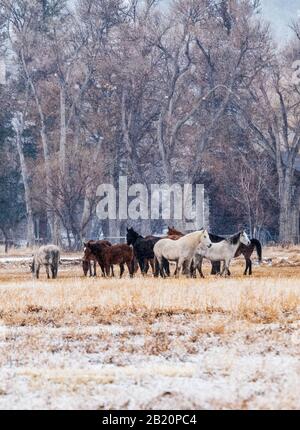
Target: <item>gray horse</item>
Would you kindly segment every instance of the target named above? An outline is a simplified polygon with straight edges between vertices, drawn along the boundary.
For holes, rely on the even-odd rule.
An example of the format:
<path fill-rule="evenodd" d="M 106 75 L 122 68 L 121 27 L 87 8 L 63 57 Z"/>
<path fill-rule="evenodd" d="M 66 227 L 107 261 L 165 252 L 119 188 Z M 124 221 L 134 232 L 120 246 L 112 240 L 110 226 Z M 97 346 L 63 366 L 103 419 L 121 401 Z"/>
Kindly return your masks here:
<path fill-rule="evenodd" d="M 193 261 L 194 263 L 194 267 L 198 269 L 201 277 L 204 277 L 202 270 L 202 264 L 203 258 L 206 258 L 213 262 L 219 261 L 223 261 L 223 266 L 221 274 L 226 276 L 230 274 L 229 270 L 230 262 L 234 257 L 237 251 L 241 244 L 248 246 L 251 244 L 246 232 L 242 231 L 228 238 L 216 243 L 212 243 L 212 245 L 209 249 L 200 245 L 196 250 Z"/>
<path fill-rule="evenodd" d="M 46 245 L 40 247 L 34 255 L 33 260 L 31 265 L 31 269 L 34 277 L 38 279 L 39 277 L 39 273 L 41 265 L 44 265 L 46 268 L 47 278 L 50 279 L 49 267 L 51 269 L 52 277 L 53 279 L 57 278 L 58 266 L 60 259 L 60 249 L 55 245 L 50 244 Z"/>

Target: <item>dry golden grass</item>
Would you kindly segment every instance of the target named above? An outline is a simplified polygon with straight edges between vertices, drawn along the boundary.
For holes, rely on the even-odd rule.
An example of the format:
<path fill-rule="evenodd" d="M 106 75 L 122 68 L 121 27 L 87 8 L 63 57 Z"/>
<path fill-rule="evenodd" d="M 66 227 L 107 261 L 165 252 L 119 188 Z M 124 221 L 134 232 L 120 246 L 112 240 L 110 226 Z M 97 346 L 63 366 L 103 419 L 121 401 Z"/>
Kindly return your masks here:
<path fill-rule="evenodd" d="M 247 320 L 255 322 L 293 321 L 299 317 L 300 294 L 299 276 L 293 272 L 293 277 L 281 276 L 274 278 L 256 276 L 252 278 L 240 277 L 226 278 L 208 277 L 204 279 L 158 279 L 137 277 L 133 279 L 113 279 L 73 277 L 61 278 L 57 280 L 31 280 L 29 274 L 21 286 L 15 279 L 5 283 L 3 277 L 0 282 L 0 319 L 7 325 L 27 325 L 46 324 L 61 325 L 74 323 L 80 317 L 87 323 L 110 323 L 121 320 L 126 313 L 130 319 L 152 320 L 158 317 L 180 314 L 221 314 L 232 320 Z"/>

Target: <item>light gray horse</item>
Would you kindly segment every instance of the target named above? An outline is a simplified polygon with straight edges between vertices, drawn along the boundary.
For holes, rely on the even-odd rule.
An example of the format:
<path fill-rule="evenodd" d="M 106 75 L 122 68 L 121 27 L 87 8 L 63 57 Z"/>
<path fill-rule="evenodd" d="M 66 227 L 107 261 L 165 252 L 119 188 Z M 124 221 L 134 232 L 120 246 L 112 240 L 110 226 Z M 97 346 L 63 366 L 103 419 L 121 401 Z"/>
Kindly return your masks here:
<path fill-rule="evenodd" d="M 57 277 L 58 267 L 60 260 L 60 249 L 55 245 L 50 244 L 46 245 L 40 247 L 34 255 L 33 260 L 31 265 L 31 269 L 34 277 L 38 279 L 41 265 L 45 266 L 48 280 L 50 278 L 49 267 L 51 270 L 53 280 Z"/>
<path fill-rule="evenodd" d="M 201 243 L 204 248 L 210 247 L 211 243 L 208 232 L 205 230 L 199 230 L 179 238 L 178 240 L 174 240 L 167 238 L 160 239 L 154 246 L 153 251 L 154 251 L 156 267 L 156 274 L 159 270 L 162 277 L 166 276 L 165 275 L 163 267 L 163 260 L 176 261 L 176 277 L 179 277 L 180 270 L 185 264 L 185 267 L 190 267 L 193 258 L 197 247 Z M 190 270 L 186 275 L 190 276 Z"/>
<path fill-rule="evenodd" d="M 242 231 L 226 239 L 216 243 L 212 243 L 212 245 L 209 249 L 200 245 L 196 250 L 195 255 L 193 260 L 194 264 L 194 270 L 198 269 L 201 277 L 204 277 L 202 270 L 202 264 L 203 258 L 206 258 L 213 262 L 216 261 L 223 261 L 223 267 L 221 271 L 222 276 L 225 272 L 225 276 L 229 275 L 229 268 L 231 260 L 233 259 L 239 246 L 243 244 L 247 246 L 251 244 L 251 242 L 247 235 L 245 231 Z"/>

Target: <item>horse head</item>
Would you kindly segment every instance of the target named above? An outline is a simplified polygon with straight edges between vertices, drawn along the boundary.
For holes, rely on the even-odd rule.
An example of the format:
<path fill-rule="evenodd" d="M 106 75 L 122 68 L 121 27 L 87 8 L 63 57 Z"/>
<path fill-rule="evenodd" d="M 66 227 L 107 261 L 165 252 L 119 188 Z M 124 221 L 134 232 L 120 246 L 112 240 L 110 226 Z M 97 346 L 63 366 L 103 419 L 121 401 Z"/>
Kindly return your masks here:
<path fill-rule="evenodd" d="M 91 255 L 92 255 L 92 251 L 89 243 L 85 243 L 84 246 L 84 251 L 83 260 L 88 260 Z"/>
<path fill-rule="evenodd" d="M 199 230 L 200 234 L 200 247 L 203 248 L 210 248 L 212 245 L 212 243 L 210 239 L 209 234 L 207 230 Z"/>
<path fill-rule="evenodd" d="M 134 245 L 134 244 L 139 236 L 141 236 L 131 227 L 129 228 L 127 228 L 127 232 L 126 237 L 127 245 Z"/>
<path fill-rule="evenodd" d="M 252 243 L 251 242 L 247 234 L 243 229 L 240 233 L 240 242 L 245 245 L 248 246 Z"/>
<path fill-rule="evenodd" d="M 205 247 L 210 248 L 212 245 L 208 231 L 205 229 L 204 231 L 202 228 L 201 233 L 201 245 L 203 246 L 207 246 Z"/>

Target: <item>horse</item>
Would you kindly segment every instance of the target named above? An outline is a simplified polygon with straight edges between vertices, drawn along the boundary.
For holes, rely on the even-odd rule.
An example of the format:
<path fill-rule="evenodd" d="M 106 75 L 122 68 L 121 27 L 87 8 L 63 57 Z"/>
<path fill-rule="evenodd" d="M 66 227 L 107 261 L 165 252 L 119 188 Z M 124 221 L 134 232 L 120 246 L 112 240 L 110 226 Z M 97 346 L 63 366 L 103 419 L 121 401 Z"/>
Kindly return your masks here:
<path fill-rule="evenodd" d="M 237 251 L 241 244 L 249 246 L 251 242 L 247 235 L 245 231 L 242 231 L 228 238 L 216 243 L 212 243 L 212 246 L 208 249 L 200 245 L 197 249 L 195 253 L 194 260 L 194 267 L 198 269 L 201 277 L 204 277 L 202 270 L 202 262 L 204 257 L 212 261 L 223 261 L 223 267 L 221 273 L 222 276 L 225 272 L 225 276 L 229 275 L 229 268 L 231 260 L 235 257 Z"/>
<path fill-rule="evenodd" d="M 246 262 L 246 266 L 244 272 L 244 276 L 248 275 L 251 276 L 252 274 L 252 265 L 251 256 L 253 253 L 255 248 L 258 258 L 260 264 L 262 260 L 262 246 L 259 240 L 255 239 L 251 239 L 250 241 L 250 245 L 246 246 L 242 244 L 241 244 L 236 253 L 234 257 L 235 258 L 239 257 L 241 255 L 245 256 L 244 257 Z M 213 265 L 212 274 L 219 274 L 221 270 L 220 263 L 221 262 L 214 262 Z M 230 270 L 228 274 L 230 275 Z"/>
<path fill-rule="evenodd" d="M 158 275 L 158 270 L 163 278 L 165 275 L 163 268 L 163 262 L 164 260 L 176 262 L 176 277 L 178 277 L 181 269 L 184 265 L 189 268 L 197 248 L 200 244 L 208 248 L 212 246 L 207 230 L 199 230 L 181 237 L 177 240 L 174 240 L 167 238 L 162 239 L 154 245 L 154 251 L 156 262 L 156 275 Z M 187 275 L 190 276 L 190 270 Z"/>
<path fill-rule="evenodd" d="M 130 277 L 133 277 L 135 267 L 134 264 L 134 256 L 132 247 L 126 244 L 121 244 L 113 245 L 109 246 L 97 243 L 87 243 L 86 245 L 96 257 L 99 264 L 104 266 L 104 276 L 110 276 L 110 272 L 111 266 L 116 265 L 120 265 L 120 277 L 121 279 L 125 269 L 125 263 L 127 266 L 129 271 Z"/>
<path fill-rule="evenodd" d="M 168 237 L 174 240 L 184 236 L 184 234 L 176 229 L 175 229 L 174 225 L 173 227 L 168 226 L 168 231 L 167 233 Z M 214 274 L 218 269 L 219 267 L 219 273 L 220 271 L 220 262 L 212 262 L 212 272 L 210 273 Z M 213 243 L 225 239 L 220 237 L 219 237 L 210 233 L 209 234 L 210 239 Z M 191 267 L 191 272 L 194 276 L 194 269 L 193 262 L 192 260 Z M 175 269 L 175 276 L 176 274 L 177 273 Z"/>
<path fill-rule="evenodd" d="M 139 234 L 132 228 L 127 228 L 126 241 L 128 245 L 132 245 L 134 252 L 134 254 L 138 262 L 142 275 L 146 275 L 149 268 L 149 264 L 151 265 L 153 274 L 155 273 L 154 266 L 154 253 L 153 251 L 154 245 L 162 238 L 151 235 L 144 237 Z M 167 274 L 170 274 L 169 270 L 169 266 L 168 262 L 164 262 L 164 268 Z"/>
<path fill-rule="evenodd" d="M 167 237 L 172 236 L 176 237 L 176 236 L 180 237 L 184 236 L 184 233 L 180 232 L 181 231 L 176 230 L 174 226 L 172 227 L 169 226 L 168 228 Z"/>
<path fill-rule="evenodd" d="M 90 248 L 87 247 L 85 242 L 84 245 L 84 254 L 82 260 L 82 265 L 84 274 L 86 277 L 89 270 L 89 273 L 90 277 L 95 276 L 96 276 L 96 267 L 97 259 L 95 255 L 91 252 Z M 101 241 L 90 241 L 86 243 L 102 243 L 104 245 L 109 246 L 113 245 L 108 241 L 104 240 L 99 240 Z M 102 272 L 102 276 L 104 276 L 104 265 L 102 264 L 101 268 Z M 94 272 L 92 275 L 92 261 L 93 263 Z"/>
<path fill-rule="evenodd" d="M 49 268 L 51 269 L 52 277 L 53 279 L 57 278 L 58 269 L 58 265 L 60 261 L 60 248 L 55 245 L 50 244 L 46 245 L 40 247 L 34 255 L 32 263 L 31 262 L 30 267 L 34 277 L 38 279 L 41 265 L 45 266 L 48 280 L 50 278 Z"/>
<path fill-rule="evenodd" d="M 240 255 L 244 256 L 246 263 L 245 272 L 244 270 L 244 275 L 247 275 L 247 270 L 249 275 L 252 275 L 252 265 L 251 256 L 255 248 L 256 249 L 257 255 L 260 263 L 262 260 L 262 246 L 259 240 L 255 239 L 251 239 L 251 244 L 247 246 L 243 244 L 241 244 L 236 253 L 234 257 L 235 258 L 239 257 Z M 211 274 L 213 275 L 220 274 L 221 270 L 221 265 L 220 261 L 212 261 L 212 267 Z M 227 238 L 210 233 L 209 234 L 212 243 L 217 243 Z M 183 236 L 183 233 L 177 230 L 173 227 L 168 227 L 168 236 L 171 235 Z M 228 274 L 230 275 L 230 270 Z"/>

